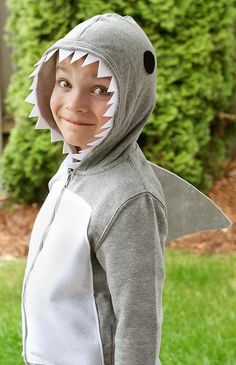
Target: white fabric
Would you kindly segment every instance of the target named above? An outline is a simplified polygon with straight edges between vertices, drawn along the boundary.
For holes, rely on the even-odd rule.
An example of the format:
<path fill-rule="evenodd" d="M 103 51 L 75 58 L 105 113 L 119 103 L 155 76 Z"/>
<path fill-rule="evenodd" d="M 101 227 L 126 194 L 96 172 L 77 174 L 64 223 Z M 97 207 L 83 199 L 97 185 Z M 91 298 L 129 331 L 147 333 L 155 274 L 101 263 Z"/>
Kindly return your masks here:
<path fill-rule="evenodd" d="M 93 277 L 90 256 L 90 247 L 87 236 L 87 228 L 92 210 L 90 206 L 81 197 L 65 189 L 60 197 L 65 178 L 62 175 L 61 180 L 55 182 L 36 220 L 32 234 L 25 281 L 26 285 L 23 298 L 23 311 L 27 311 L 27 321 L 24 333 L 26 337 L 25 348 L 27 361 L 31 363 L 41 363 L 49 365 L 89 365 L 93 364 L 104 365 L 103 354 L 96 308 L 93 290 Z M 46 226 L 52 220 L 50 227 Z M 60 203 L 57 207 L 58 196 Z M 43 240 L 43 248 L 40 248 Z M 30 296 L 26 296 L 29 290 Z M 67 304 L 63 303 L 63 297 Z"/>

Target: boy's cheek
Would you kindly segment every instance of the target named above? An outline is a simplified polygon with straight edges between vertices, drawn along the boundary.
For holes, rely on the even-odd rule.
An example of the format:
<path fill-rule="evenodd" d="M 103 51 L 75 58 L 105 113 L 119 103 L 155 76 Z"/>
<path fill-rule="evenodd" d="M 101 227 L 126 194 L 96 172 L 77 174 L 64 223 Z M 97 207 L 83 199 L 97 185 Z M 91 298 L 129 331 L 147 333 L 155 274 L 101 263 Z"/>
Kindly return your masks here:
<path fill-rule="evenodd" d="M 54 97 L 53 93 L 50 99 L 50 108 L 54 118 L 55 120 L 57 108 L 57 103 L 55 99 L 55 95 Z"/>

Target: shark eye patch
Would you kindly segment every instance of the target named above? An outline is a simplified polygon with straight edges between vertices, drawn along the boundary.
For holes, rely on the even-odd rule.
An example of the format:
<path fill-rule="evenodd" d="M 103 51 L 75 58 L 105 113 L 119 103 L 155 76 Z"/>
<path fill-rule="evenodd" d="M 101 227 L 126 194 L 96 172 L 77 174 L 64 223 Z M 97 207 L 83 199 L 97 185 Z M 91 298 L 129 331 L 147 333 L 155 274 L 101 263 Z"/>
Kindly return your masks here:
<path fill-rule="evenodd" d="M 144 65 L 145 69 L 148 74 L 152 74 L 154 70 L 155 66 L 155 59 L 153 53 L 149 51 L 145 51 L 144 54 Z"/>

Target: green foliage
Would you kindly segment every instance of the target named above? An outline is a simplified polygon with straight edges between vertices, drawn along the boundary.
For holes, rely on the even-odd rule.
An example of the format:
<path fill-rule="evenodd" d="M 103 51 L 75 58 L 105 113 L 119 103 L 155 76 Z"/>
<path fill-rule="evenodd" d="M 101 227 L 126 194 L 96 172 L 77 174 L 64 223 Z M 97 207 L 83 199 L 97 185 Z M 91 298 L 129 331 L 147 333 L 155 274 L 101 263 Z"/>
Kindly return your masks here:
<path fill-rule="evenodd" d="M 5 150 L 5 155 L 8 158 L 3 158 L 2 161 L 1 168 L 5 176 L 7 176 L 7 187 L 10 192 L 13 199 L 20 200 L 25 203 L 29 203 L 33 201 L 41 202 L 45 199 L 46 195 L 49 177 L 56 172 L 59 159 L 59 156 L 55 162 L 55 155 L 60 156 L 60 152 L 62 148 L 61 143 L 53 146 L 54 148 L 50 145 L 50 141 L 48 133 L 43 132 L 39 133 L 34 129 L 34 125 L 29 126 L 27 122 L 22 122 L 11 132 L 10 140 Z"/>
<path fill-rule="evenodd" d="M 26 76 L 32 72 L 33 65 L 50 45 L 78 23 L 94 15 L 109 12 L 132 15 L 149 36 L 157 51 L 158 65 L 158 103 L 139 141 L 146 155 L 149 159 L 178 174 L 199 188 L 206 189 L 210 187 L 212 180 L 221 170 L 228 151 L 230 138 L 236 135 L 236 126 L 227 124 L 222 127 L 216 117 L 218 111 L 227 111 L 235 86 L 235 35 L 233 29 L 236 17 L 235 0 L 208 1 L 140 0 L 114 0 L 107 2 L 100 0 L 65 1 L 61 0 L 50 2 L 43 0 L 36 2 L 32 0 L 7 0 L 10 15 L 7 26 L 7 39 L 14 49 L 12 59 L 15 66 L 15 72 L 12 77 L 6 102 L 9 110 L 14 116 L 16 125 L 2 158 L 2 175 L 9 190 L 16 197 L 29 202 L 38 200 L 45 194 L 47 187 L 46 183 L 55 171 L 61 156 L 58 145 L 51 145 L 49 135 L 42 132 L 35 133 L 33 123 L 27 119 L 30 109 L 24 102 L 30 84 Z"/>

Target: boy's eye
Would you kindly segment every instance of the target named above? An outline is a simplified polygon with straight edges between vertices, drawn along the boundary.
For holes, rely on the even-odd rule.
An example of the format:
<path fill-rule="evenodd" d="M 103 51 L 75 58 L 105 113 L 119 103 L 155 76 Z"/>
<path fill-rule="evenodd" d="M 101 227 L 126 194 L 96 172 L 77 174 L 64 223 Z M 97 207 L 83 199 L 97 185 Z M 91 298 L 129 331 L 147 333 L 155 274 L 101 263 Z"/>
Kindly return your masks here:
<path fill-rule="evenodd" d="M 59 82 L 58 83 L 60 87 L 65 88 L 69 88 L 72 86 L 70 84 L 67 80 L 61 79 L 57 81 Z"/>
<path fill-rule="evenodd" d="M 112 94 L 107 91 L 109 89 L 102 87 L 96 87 L 98 88 L 94 89 L 94 93 L 98 95 L 104 96 L 108 96 Z"/>

